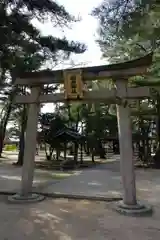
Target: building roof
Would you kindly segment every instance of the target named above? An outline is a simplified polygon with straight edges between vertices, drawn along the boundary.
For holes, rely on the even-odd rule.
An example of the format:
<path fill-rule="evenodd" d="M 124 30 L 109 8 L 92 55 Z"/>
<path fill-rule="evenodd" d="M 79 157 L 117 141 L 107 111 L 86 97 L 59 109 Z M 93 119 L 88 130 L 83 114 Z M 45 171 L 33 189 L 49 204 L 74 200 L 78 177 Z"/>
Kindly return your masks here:
<path fill-rule="evenodd" d="M 58 131 L 57 132 L 54 136 L 54 138 L 60 138 L 65 139 L 70 141 L 74 141 L 75 139 L 75 141 L 80 140 L 84 138 L 84 136 L 80 134 L 76 131 L 73 129 L 69 129 L 71 128 L 64 127 L 64 128 Z"/>

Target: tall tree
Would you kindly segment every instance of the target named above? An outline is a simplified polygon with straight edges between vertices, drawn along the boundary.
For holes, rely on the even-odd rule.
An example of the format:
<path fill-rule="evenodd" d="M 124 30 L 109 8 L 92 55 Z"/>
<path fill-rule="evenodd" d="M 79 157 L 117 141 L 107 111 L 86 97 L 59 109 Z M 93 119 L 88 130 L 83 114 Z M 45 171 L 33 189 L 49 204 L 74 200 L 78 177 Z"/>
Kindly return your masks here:
<path fill-rule="evenodd" d="M 40 1 L 36 0 L 32 1 L 22 0 L 5 0 L 0 3 L 0 20 L 1 45 L 0 50 L 3 57 L 7 54 L 9 54 L 13 48 L 13 46 L 20 47 L 25 47 L 29 48 L 34 52 L 38 48 L 41 53 L 46 55 L 50 58 L 56 59 L 56 54 L 57 50 L 66 51 L 68 55 L 70 52 L 81 53 L 85 50 L 85 45 L 72 41 L 70 42 L 65 39 L 61 39 L 50 36 L 43 36 L 41 32 L 33 25 L 32 20 L 34 19 L 38 19 L 38 21 L 44 22 L 45 20 L 52 19 L 53 25 L 62 26 L 67 26 L 71 23 L 77 20 L 67 12 L 64 7 L 60 5 L 54 1 L 49 0 L 45 1 L 46 0 Z"/>
<path fill-rule="evenodd" d="M 160 5 L 159 1 L 155 0 L 120 0 L 108 1 L 104 0 L 98 7 L 93 10 L 92 14 L 97 18 L 99 22 L 98 37 L 98 42 L 102 52 L 104 58 L 108 58 L 111 63 L 118 63 L 118 62 L 130 60 L 134 58 L 143 56 L 151 51 L 154 52 L 153 63 L 150 69 L 149 74 L 145 77 L 135 77 L 132 81 L 133 85 L 142 86 L 155 86 L 160 85 L 159 77 L 160 73 L 160 20 Z M 160 136 L 160 110 L 159 94 L 153 92 L 152 97 L 147 103 L 157 110 L 158 124 L 158 136 Z M 139 125 L 141 120 L 141 117 L 139 117 Z"/>
<path fill-rule="evenodd" d="M 159 48 L 160 42 L 160 23 L 159 19 L 160 15 L 160 4 L 155 0 L 143 0 L 139 1 L 129 0 L 120 0 L 108 1 L 104 0 L 101 5 L 94 9 L 92 14 L 98 19 L 99 23 L 99 30 L 98 28 L 99 37 L 98 42 L 101 48 L 104 57 L 108 57 L 111 62 L 118 62 L 122 60 L 129 60 L 129 59 L 144 55 L 146 53 L 154 50 Z"/>
<path fill-rule="evenodd" d="M 0 144 L 0 154 L 2 150 L 3 142 L 6 127 L 12 107 L 12 100 L 16 91 L 18 90 L 22 91 L 24 89 L 17 89 L 13 88 L 16 73 L 18 72 L 38 70 L 47 60 L 51 60 L 55 64 L 61 56 L 61 59 L 69 57 L 70 53 L 83 53 L 86 48 L 83 44 L 73 41 L 69 41 L 65 38 L 62 39 L 51 36 L 44 36 L 33 24 L 33 19 L 38 19 L 38 21 L 44 22 L 47 20 L 51 20 L 55 26 L 63 27 L 67 27 L 78 20 L 75 17 L 70 15 L 65 9 L 65 8 L 54 1 L 49 0 L 45 1 L 40 1 L 36 0 L 32 1 L 24 0 L 2 0 L 0 4 L 0 32 L 1 36 L 0 43 L 0 88 L 2 97 L 1 100 L 6 100 L 4 93 L 7 98 L 8 107 L 5 116 L 1 119 Z M 11 86 L 8 89 L 8 80 Z M 7 81 L 7 87 L 5 82 L 5 81 Z M 9 81 L 9 75 L 11 80 Z M 22 127 L 23 131 L 24 127 Z"/>

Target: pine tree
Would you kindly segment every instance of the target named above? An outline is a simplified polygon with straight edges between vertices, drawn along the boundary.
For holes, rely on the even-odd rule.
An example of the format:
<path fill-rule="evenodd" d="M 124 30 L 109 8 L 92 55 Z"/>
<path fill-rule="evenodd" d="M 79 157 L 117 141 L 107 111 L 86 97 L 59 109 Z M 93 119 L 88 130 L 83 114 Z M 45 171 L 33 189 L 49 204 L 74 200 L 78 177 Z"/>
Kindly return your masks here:
<path fill-rule="evenodd" d="M 5 55 L 11 53 L 13 46 L 17 48 L 21 47 L 25 50 L 32 51 L 34 54 L 37 50 L 41 51 L 41 54 L 48 54 L 50 58 L 55 59 L 57 50 L 65 51 L 68 55 L 72 52 L 79 53 L 83 53 L 86 49 L 84 45 L 73 41 L 70 42 L 65 39 L 61 39 L 51 36 L 43 36 L 41 32 L 32 24 L 32 19 L 37 19 L 43 22 L 48 19 L 52 19 L 53 25 L 62 27 L 67 26 L 71 23 L 77 20 L 67 12 L 64 7 L 60 5 L 54 1 L 48 0 L 41 0 L 43 1 L 35 0 L 3 0 L 0 4 L 0 35 L 1 33 L 0 45 L 1 59 Z"/>
<path fill-rule="evenodd" d="M 54 1 L 50 0 L 2 0 L 0 3 L 0 36 L 1 34 L 0 43 L 0 89 L 1 101 L 5 103 L 6 110 L 4 116 L 1 115 L 0 130 L 0 153 L 1 155 L 6 128 L 12 108 L 13 110 L 12 99 L 17 91 L 24 91 L 24 89 L 15 89 L 13 85 L 17 71 L 29 71 L 38 70 L 46 60 L 51 60 L 55 64 L 59 59 L 60 55 L 66 58 L 72 53 L 83 53 L 86 49 L 85 45 L 78 42 L 68 41 L 66 38 L 62 39 L 51 36 L 44 36 L 33 24 L 33 19 L 38 19 L 38 21 L 44 22 L 48 20 L 52 21 L 54 26 L 63 27 L 67 27 L 78 20 L 75 17 L 70 15 L 65 9 L 65 8 Z M 22 126 L 22 135 L 24 135 L 24 126 Z M 25 111 L 25 107 L 22 113 L 22 119 Z"/>

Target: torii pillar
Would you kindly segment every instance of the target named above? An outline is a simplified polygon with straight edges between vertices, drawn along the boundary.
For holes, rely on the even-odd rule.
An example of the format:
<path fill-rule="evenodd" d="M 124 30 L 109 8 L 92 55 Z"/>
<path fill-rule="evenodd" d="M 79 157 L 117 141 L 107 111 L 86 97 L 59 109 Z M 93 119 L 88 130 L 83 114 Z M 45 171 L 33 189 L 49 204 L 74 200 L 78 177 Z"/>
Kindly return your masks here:
<path fill-rule="evenodd" d="M 116 208 L 118 212 L 128 215 L 134 215 L 146 213 L 151 213 L 152 209 L 148 206 L 146 206 L 138 202 L 137 203 L 136 192 L 136 184 L 135 177 L 134 162 L 133 158 L 132 139 L 131 117 L 130 116 L 130 108 L 127 103 L 125 107 L 123 104 L 118 105 L 117 103 L 117 111 L 118 131 L 119 135 L 120 155 L 120 169 L 122 178 L 123 192 L 123 199 L 118 205 Z M 119 79 L 115 81 L 115 82 L 117 90 L 118 96 L 127 96 L 127 89 L 128 79 Z"/>
<path fill-rule="evenodd" d="M 38 86 L 34 86 L 32 87 L 31 88 L 31 93 L 30 97 L 34 99 L 34 103 L 29 104 L 28 115 L 26 131 L 25 147 L 24 152 L 24 161 L 22 169 L 22 175 L 21 188 L 20 193 L 14 195 L 9 197 L 9 201 L 14 202 L 23 202 L 21 203 L 30 202 L 35 202 L 40 201 L 44 199 L 44 196 L 37 194 L 32 193 L 32 188 L 34 175 L 35 159 L 36 150 L 37 134 L 37 126 L 38 122 L 39 106 L 38 99 L 41 92 L 41 88 Z"/>

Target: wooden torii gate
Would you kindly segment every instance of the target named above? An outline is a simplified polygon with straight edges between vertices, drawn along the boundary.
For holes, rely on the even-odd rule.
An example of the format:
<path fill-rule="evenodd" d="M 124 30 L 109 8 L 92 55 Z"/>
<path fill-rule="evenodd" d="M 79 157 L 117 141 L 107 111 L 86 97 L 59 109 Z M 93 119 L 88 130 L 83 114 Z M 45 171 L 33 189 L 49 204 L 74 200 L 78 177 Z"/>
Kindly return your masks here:
<path fill-rule="evenodd" d="M 138 59 L 118 64 L 90 67 L 86 67 L 78 69 L 73 69 L 50 71 L 49 70 L 34 72 L 26 72 L 17 76 L 15 85 L 27 86 L 31 88 L 31 94 L 27 96 L 17 95 L 15 98 L 15 103 L 20 104 L 20 103 L 29 104 L 29 108 L 27 125 L 23 167 L 22 172 L 22 185 L 20 194 L 14 197 L 15 200 L 31 199 L 36 197 L 31 194 L 34 174 L 34 164 L 36 145 L 37 124 L 38 120 L 39 106 L 40 103 L 59 102 L 64 102 L 68 100 L 78 100 L 84 102 L 93 102 L 100 101 L 108 104 L 113 103 L 117 104 L 117 114 L 120 146 L 120 165 L 123 187 L 123 201 L 121 204 L 121 209 L 127 209 L 137 210 L 142 209 L 142 206 L 137 203 L 136 194 L 135 178 L 132 147 L 132 138 L 130 112 L 130 107 L 127 103 L 127 99 L 141 99 L 150 97 L 150 87 L 143 87 L 135 88 L 127 86 L 129 77 L 146 74 L 148 68 L 152 62 L 152 53 Z M 96 91 L 85 91 L 83 88 L 83 82 L 95 80 L 103 80 L 107 78 L 112 78 L 115 83 L 115 88 L 110 89 L 103 89 Z M 57 93 L 45 95 L 43 92 L 43 86 L 47 84 L 53 84 L 56 83 L 65 83 L 66 93 Z M 117 102 L 118 99 L 121 100 L 119 105 Z"/>

